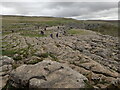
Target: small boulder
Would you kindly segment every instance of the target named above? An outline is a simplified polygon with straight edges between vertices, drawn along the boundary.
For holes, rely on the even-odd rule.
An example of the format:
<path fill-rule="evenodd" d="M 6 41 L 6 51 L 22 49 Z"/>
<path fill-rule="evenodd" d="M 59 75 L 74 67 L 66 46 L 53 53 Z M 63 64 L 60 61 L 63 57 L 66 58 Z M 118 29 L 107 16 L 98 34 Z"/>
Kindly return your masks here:
<path fill-rule="evenodd" d="M 12 70 L 12 65 L 14 62 L 15 61 L 11 58 L 6 56 L 0 56 L 0 88 L 1 90 L 4 86 L 5 87 L 6 84 L 9 78 L 9 74 Z"/>

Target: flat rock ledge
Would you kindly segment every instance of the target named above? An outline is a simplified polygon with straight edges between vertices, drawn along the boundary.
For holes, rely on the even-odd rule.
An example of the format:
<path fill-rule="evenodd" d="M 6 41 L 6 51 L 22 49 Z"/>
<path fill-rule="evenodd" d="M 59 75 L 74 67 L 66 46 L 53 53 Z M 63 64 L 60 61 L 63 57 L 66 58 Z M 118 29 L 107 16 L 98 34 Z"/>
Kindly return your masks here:
<path fill-rule="evenodd" d="M 29 88 L 27 89 L 34 88 L 85 88 L 86 86 L 85 80 L 86 82 L 87 80 L 87 78 L 81 74 L 73 70 L 67 66 L 54 61 L 49 60 L 45 60 L 43 61 L 33 65 L 23 65 L 14 70 L 10 73 L 10 79 L 9 81 L 10 85 L 11 85 L 16 88 Z"/>

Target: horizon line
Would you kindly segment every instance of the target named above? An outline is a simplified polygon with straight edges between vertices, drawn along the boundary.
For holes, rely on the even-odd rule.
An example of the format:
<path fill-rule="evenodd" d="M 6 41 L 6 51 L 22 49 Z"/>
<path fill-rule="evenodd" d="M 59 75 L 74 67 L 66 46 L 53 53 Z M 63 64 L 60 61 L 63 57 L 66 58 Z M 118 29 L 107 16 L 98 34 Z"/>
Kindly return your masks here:
<path fill-rule="evenodd" d="M 67 19 L 80 20 L 98 20 L 101 21 L 99 20 L 106 21 L 119 21 L 120 19 L 77 19 L 68 17 L 64 17 L 52 16 L 42 16 L 30 15 L 18 15 L 6 14 L 0 14 L 0 16 L 15 16 L 28 17 L 47 17 L 51 18 L 49 17 L 54 18 L 63 18 Z"/>

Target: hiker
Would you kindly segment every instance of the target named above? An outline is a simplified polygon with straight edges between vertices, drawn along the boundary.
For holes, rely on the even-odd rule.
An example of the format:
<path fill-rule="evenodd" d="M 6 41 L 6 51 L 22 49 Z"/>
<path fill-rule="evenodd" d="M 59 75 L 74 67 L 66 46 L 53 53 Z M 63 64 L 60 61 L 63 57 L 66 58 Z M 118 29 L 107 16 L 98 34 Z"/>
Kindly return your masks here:
<path fill-rule="evenodd" d="M 48 26 L 49 25 L 44 26 L 47 28 Z"/>
<path fill-rule="evenodd" d="M 71 29 L 73 29 L 72 25 L 70 28 Z"/>
<path fill-rule="evenodd" d="M 46 31 L 46 28 L 43 29 Z"/>
<path fill-rule="evenodd" d="M 13 34 L 14 32 L 14 30 L 10 30 L 12 31 Z"/>
<path fill-rule="evenodd" d="M 66 31 L 65 32 L 64 30 L 63 35 L 66 35 Z"/>
<path fill-rule="evenodd" d="M 45 32 L 41 31 L 41 35 L 44 35 L 44 33 Z"/>
<path fill-rule="evenodd" d="M 57 39 L 58 37 L 58 32 L 56 35 Z"/>
<path fill-rule="evenodd" d="M 53 38 L 53 34 L 50 34 L 50 37 Z"/>

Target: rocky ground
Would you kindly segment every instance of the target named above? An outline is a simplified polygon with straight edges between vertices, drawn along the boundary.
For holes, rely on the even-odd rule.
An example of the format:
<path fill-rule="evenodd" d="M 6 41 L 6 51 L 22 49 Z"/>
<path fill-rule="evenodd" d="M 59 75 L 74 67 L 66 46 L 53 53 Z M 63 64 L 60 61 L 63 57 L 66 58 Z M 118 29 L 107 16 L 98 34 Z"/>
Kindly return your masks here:
<path fill-rule="evenodd" d="M 87 78 L 79 73 L 75 71 L 74 71 L 68 67 L 64 66 L 64 65 L 54 61 L 49 61 L 45 60 L 41 62 L 34 65 L 23 65 L 18 68 L 10 74 L 10 84 L 12 84 L 12 86 L 19 88 L 23 87 L 24 89 L 24 87 L 31 88 L 64 88 L 62 87 L 67 88 L 84 88 L 85 86 L 85 82 L 84 84 L 85 79 L 87 82 Z"/>
<path fill-rule="evenodd" d="M 2 89 L 6 84 L 9 79 L 9 75 L 10 73 L 13 69 L 12 64 L 13 66 L 14 60 L 6 56 L 2 56 L 4 57 L 0 56 L 0 89 Z"/>
<path fill-rule="evenodd" d="M 59 88 L 63 87 L 64 88 L 70 88 L 74 87 L 79 88 L 83 87 L 82 88 L 86 87 L 84 82 L 83 84 L 84 78 L 87 82 L 87 87 L 100 88 L 104 88 L 111 87 L 111 83 L 115 87 L 119 87 L 120 71 L 120 60 L 118 56 L 120 55 L 118 38 L 116 37 L 111 37 L 113 36 L 99 34 L 88 30 L 85 31 L 89 33 L 90 34 L 82 35 L 73 35 L 61 36 L 57 38 L 50 38 L 49 36 L 45 37 L 36 37 L 22 36 L 18 33 L 15 33 L 3 36 L 3 47 L 2 45 L 4 55 L 6 55 L 12 58 L 14 60 L 8 59 L 9 63 L 7 61 L 7 70 L 3 71 L 1 71 L 1 75 L 3 78 L 9 76 L 5 80 L 3 79 L 3 82 L 8 80 L 10 85 L 14 87 L 25 87 L 23 86 L 29 87 L 43 87 L 55 88 L 55 87 Z M 1 68 L 6 67 L 6 62 L 4 65 L 4 61 L 2 66 L 1 64 Z M 1 61 L 6 59 L 3 57 Z M 12 72 L 10 70 L 14 69 Z M 47 64 L 50 63 L 50 66 Z M 8 73 L 5 71 L 9 71 Z M 52 61 L 47 61 L 50 60 Z M 25 64 L 27 65 L 22 65 Z M 65 64 L 65 69 L 64 67 Z M 3 74 L 6 73 L 5 75 Z"/>

